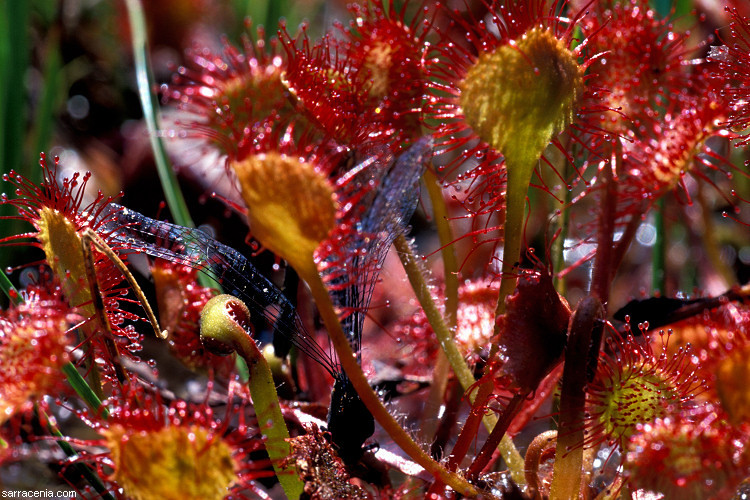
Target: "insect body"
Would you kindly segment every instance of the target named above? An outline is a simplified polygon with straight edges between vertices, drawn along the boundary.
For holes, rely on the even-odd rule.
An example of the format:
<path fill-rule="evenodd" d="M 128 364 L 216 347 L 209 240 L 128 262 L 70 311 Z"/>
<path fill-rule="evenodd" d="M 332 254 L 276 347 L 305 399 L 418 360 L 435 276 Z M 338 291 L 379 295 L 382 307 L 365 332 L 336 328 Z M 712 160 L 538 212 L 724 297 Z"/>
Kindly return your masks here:
<path fill-rule="evenodd" d="M 245 302 L 252 313 L 264 316 L 274 328 L 275 332 L 285 336 L 290 342 L 325 368 L 335 379 L 334 393 L 337 399 L 355 409 L 356 418 L 344 418 L 353 429 L 349 430 L 346 425 L 335 424 L 330 430 L 334 443 L 346 443 L 359 449 L 374 430 L 374 423 L 365 429 L 372 428 L 367 433 L 362 430 L 361 418 L 363 405 L 359 397 L 338 366 L 329 355 L 308 333 L 294 307 L 279 289 L 258 271 L 250 261 L 237 251 L 215 240 L 202 231 L 155 220 L 116 204 L 111 204 L 109 212 L 103 216 L 112 242 L 116 245 L 175 263 L 198 269 L 207 274 L 223 287 L 226 293 L 236 296 Z M 347 408 L 337 408 L 338 414 L 347 415 Z M 369 421 L 373 420 L 368 411 Z"/>
<path fill-rule="evenodd" d="M 100 215 L 114 245 L 203 271 L 222 286 L 225 292 L 242 299 L 253 314 L 266 318 L 276 334 L 282 335 L 301 351 L 311 357 L 328 371 L 335 380 L 328 423 L 333 442 L 345 462 L 354 463 L 361 457 L 363 443 L 374 433 L 374 420 L 340 367 L 306 330 L 293 303 L 243 255 L 234 249 L 219 242 L 202 231 L 155 220 L 122 206 L 110 204 L 109 209 Z M 432 142 L 423 138 L 378 174 L 379 189 L 366 203 L 358 232 L 344 245 L 350 245 L 352 258 L 346 265 L 353 275 L 340 287 L 334 289 L 332 296 L 337 306 L 350 312 L 341 322 L 350 339 L 354 352 L 359 353 L 364 316 L 371 298 L 373 286 L 388 249 L 397 235 L 403 232 L 417 204 L 418 183 L 424 168 L 424 162 L 431 152 Z M 366 263 L 361 255 L 368 255 Z"/>

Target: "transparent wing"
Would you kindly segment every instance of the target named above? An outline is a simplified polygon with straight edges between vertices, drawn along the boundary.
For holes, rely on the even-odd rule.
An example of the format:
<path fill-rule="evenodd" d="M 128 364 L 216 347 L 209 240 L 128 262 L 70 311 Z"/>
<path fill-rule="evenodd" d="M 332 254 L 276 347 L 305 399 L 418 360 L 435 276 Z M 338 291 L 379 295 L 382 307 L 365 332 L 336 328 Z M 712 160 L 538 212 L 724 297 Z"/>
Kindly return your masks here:
<path fill-rule="evenodd" d="M 142 253 L 202 271 L 222 286 L 226 293 L 239 297 L 246 303 L 252 314 L 260 314 L 274 327 L 274 331 L 288 338 L 292 344 L 318 362 L 333 374 L 337 367 L 330 356 L 307 332 L 293 305 L 276 286 L 260 273 L 246 257 L 234 249 L 217 241 L 202 231 L 152 219 L 140 213 L 113 203 L 102 214 L 102 221 L 109 234 L 108 240 L 120 250 Z"/>
<path fill-rule="evenodd" d="M 364 319 L 371 300 L 373 290 L 389 248 L 397 236 L 404 233 L 418 203 L 419 182 L 425 168 L 426 161 L 432 154 L 433 142 L 428 136 L 417 141 L 391 164 L 379 180 L 379 184 L 374 197 L 368 200 L 359 225 L 359 230 L 348 244 L 351 261 L 346 262 L 346 285 L 338 289 L 334 289 L 332 293 L 335 304 L 349 313 L 342 321 L 342 326 L 347 334 L 355 352 L 359 352 Z M 333 266 L 327 272 L 334 275 L 343 271 Z M 351 279 L 353 273 L 355 278 Z"/>

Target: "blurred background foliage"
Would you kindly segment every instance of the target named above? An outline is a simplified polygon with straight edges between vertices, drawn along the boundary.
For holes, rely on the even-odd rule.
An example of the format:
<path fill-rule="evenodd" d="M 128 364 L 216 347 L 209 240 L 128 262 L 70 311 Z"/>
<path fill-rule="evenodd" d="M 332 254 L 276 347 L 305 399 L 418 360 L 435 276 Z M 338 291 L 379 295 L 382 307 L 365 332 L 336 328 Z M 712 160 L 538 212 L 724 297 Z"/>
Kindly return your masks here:
<path fill-rule="evenodd" d="M 127 7 L 123 0 L 0 0 L 0 158 L 2 173 L 17 172 L 36 182 L 40 179 L 39 152 L 60 157 L 65 176 L 77 171 L 94 173 L 89 192 L 101 189 L 105 194 L 114 195 L 132 185 L 149 186 L 140 191 L 141 199 L 164 200 L 157 183 L 147 182 L 153 174 L 153 162 L 147 133 L 142 123 L 143 112 L 137 89 Z M 226 35 L 230 42 L 238 43 L 249 19 L 253 20 L 252 34 L 258 26 L 266 26 L 269 34 L 275 34 L 279 18 L 285 18 L 292 34 L 303 19 L 310 21 L 310 35 L 317 36 L 330 18 L 341 15 L 346 6 L 341 2 L 275 0 L 271 1 L 245 0 L 161 0 L 143 2 L 151 65 L 156 84 L 168 82 L 173 70 L 184 62 L 184 50 L 194 45 L 220 48 L 221 37 Z M 0 268 L 30 261 L 28 254 L 19 259 L 12 247 L 5 247 L 0 254 Z M 12 220 L 4 220 L 0 226 L 0 238 L 29 230 Z M 0 215 L 11 215 L 10 207 L 2 206 Z M 150 206 L 152 215 L 158 207 Z"/>

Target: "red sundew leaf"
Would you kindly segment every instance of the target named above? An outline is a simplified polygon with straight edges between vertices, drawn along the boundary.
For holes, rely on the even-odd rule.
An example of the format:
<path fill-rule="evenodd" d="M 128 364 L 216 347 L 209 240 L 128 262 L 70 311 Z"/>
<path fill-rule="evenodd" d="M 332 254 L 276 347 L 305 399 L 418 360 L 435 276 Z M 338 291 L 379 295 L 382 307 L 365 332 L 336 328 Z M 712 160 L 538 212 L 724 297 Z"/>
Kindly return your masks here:
<path fill-rule="evenodd" d="M 711 68 L 712 78 L 724 87 L 723 94 L 729 101 L 729 115 L 726 125 L 739 133 L 735 147 L 746 146 L 750 143 L 750 134 L 742 133 L 750 124 L 750 106 L 748 102 L 750 83 L 746 68 L 750 57 L 750 20 L 736 8 L 727 7 L 726 11 L 731 18 L 728 34 L 720 35 L 723 46 L 711 47 L 708 60 L 717 64 Z"/>
<path fill-rule="evenodd" d="M 698 499 L 702 498 L 725 499 L 741 497 L 735 494 L 739 485 L 748 475 L 750 460 L 747 443 L 747 433 L 729 424 L 720 409 L 710 404 L 696 408 L 690 412 L 681 412 L 668 418 L 660 418 L 650 423 L 640 425 L 637 433 L 630 438 L 625 456 L 624 474 L 633 489 L 640 488 L 660 493 L 666 498 Z"/>
<path fill-rule="evenodd" d="M 515 292 L 506 299 L 506 314 L 498 318 L 500 335 L 499 344 L 505 359 L 502 369 L 503 373 L 512 379 L 512 384 L 522 390 L 533 392 L 545 376 L 561 361 L 566 341 L 567 328 L 571 312 L 567 302 L 558 294 L 553 285 L 551 275 L 546 269 L 542 271 L 521 277 Z"/>
<path fill-rule="evenodd" d="M 649 7 L 649 1 L 639 0 L 618 1 L 604 0 L 591 7 L 591 13 L 583 19 L 586 32 L 598 34 L 591 38 L 588 48 L 592 53 L 602 55 L 593 60 L 590 69 L 592 86 L 608 90 L 601 97 L 610 109 L 600 114 L 602 127 L 631 137 L 640 135 L 640 130 L 659 117 L 659 109 L 668 107 L 669 103 L 680 99 L 681 93 L 691 85 L 689 67 L 685 62 L 696 57 L 699 48 L 689 40 L 689 32 L 674 28 L 672 17 L 661 17 Z"/>
<path fill-rule="evenodd" d="M 510 436 L 514 436 L 521 432 L 532 419 L 542 405 L 554 392 L 562 376 L 562 365 L 558 365 L 542 380 L 536 389 L 534 396 L 530 399 L 525 400 L 522 407 L 509 426 L 507 432 Z"/>
<path fill-rule="evenodd" d="M 85 233 L 90 230 L 109 247 L 118 250 L 104 228 L 103 212 L 108 211 L 115 197 L 104 195 L 100 190 L 91 202 L 84 202 L 84 196 L 91 174 L 74 173 L 58 182 L 61 167 L 58 156 L 48 161 L 46 154 L 41 153 L 39 162 L 42 172 L 42 182 L 36 183 L 13 171 L 2 177 L 15 192 L 15 198 L 1 197 L 0 204 L 13 208 L 17 213 L 7 218 L 28 223 L 34 228 L 31 232 L 0 238 L 0 247 L 20 245 L 42 250 L 54 276 L 60 281 L 62 293 L 68 303 L 84 320 L 81 324 L 85 337 L 91 340 L 96 349 L 87 351 L 86 357 L 105 361 L 103 375 L 108 378 L 114 373 L 116 364 L 111 347 L 107 342 L 108 335 L 97 335 L 97 329 L 103 323 L 98 309 L 103 311 L 114 342 L 120 345 L 119 354 L 132 359 L 142 346 L 144 336 L 130 323 L 142 318 L 122 306 L 123 297 L 129 289 L 121 272 L 110 258 L 100 251 L 94 251 L 91 257 L 102 307 L 96 308 L 83 249 L 86 244 Z"/>
<path fill-rule="evenodd" d="M 76 412 L 100 436 L 79 440 L 73 445 L 78 453 L 60 464 L 64 468 L 79 461 L 94 468 L 110 491 L 118 491 L 117 498 L 222 498 L 227 495 L 233 498 L 248 498 L 250 493 L 260 497 L 264 493 L 255 480 L 272 476 L 268 458 L 260 458 L 258 454 L 265 446 L 255 418 L 251 418 L 248 413 L 249 399 L 231 388 L 226 400 L 232 403 L 216 408 L 207 401 L 212 388 L 208 388 L 206 400 L 197 403 L 176 399 L 167 403 L 156 389 L 132 380 L 114 392 L 107 400 L 108 418 L 83 411 Z"/>
<path fill-rule="evenodd" d="M 30 403 L 47 395 L 67 393 L 66 387 L 61 386 L 61 369 L 70 359 L 65 346 L 74 340 L 69 329 L 72 324 L 80 320 L 63 299 L 61 289 L 48 283 L 30 285 L 25 294 L 26 300 L 0 312 L 0 363 L 3 368 L 0 372 L 0 424 L 4 424 L 15 414 L 20 414 L 31 406 Z M 2 444 L 0 444 L 0 463 L 2 460 Z"/>

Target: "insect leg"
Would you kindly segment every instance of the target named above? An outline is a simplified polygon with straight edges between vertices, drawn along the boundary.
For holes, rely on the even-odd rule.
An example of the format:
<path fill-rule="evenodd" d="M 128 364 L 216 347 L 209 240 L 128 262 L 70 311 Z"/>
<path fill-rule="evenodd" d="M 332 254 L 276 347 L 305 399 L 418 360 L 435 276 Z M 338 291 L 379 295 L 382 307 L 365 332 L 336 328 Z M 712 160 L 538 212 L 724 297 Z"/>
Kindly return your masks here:
<path fill-rule="evenodd" d="M 90 228 L 86 228 L 81 236 L 83 257 L 93 307 L 96 313 L 98 322 L 103 331 L 103 342 L 114 367 L 117 378 L 120 383 L 127 381 L 127 375 L 120 361 L 120 356 L 113 338 L 112 328 L 108 318 L 96 274 L 94 258 L 91 247 L 94 240 L 90 234 L 95 234 Z M 98 393 L 100 392 L 101 386 L 95 362 L 92 356 L 91 362 L 92 376 L 94 377 L 93 384 Z"/>
<path fill-rule="evenodd" d="M 144 309 L 148 320 L 158 338 L 167 339 L 168 334 L 166 330 L 161 330 L 154 313 L 145 295 L 132 274 L 124 263 L 120 258 L 107 244 L 99 235 L 88 227 L 83 231 L 82 238 L 84 241 L 88 241 L 83 249 L 90 254 L 90 245 L 94 246 L 97 250 L 109 258 L 111 262 L 115 265 L 129 283 L 139 302 Z"/>

